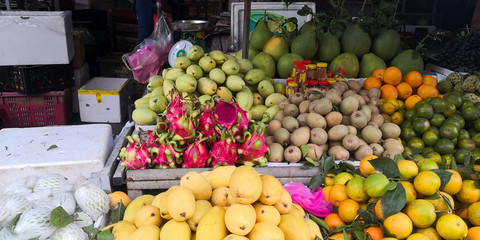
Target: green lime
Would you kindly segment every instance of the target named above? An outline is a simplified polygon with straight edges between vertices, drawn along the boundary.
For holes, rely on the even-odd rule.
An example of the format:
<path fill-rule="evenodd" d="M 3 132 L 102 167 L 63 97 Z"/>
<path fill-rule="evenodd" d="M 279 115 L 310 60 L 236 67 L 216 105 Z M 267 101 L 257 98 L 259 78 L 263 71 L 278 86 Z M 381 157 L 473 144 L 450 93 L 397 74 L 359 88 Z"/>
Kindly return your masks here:
<path fill-rule="evenodd" d="M 464 139 L 462 139 L 458 140 L 457 147 L 459 148 L 463 148 L 472 151 L 476 149 L 476 145 L 474 141 L 472 139 L 466 138 Z"/>
<path fill-rule="evenodd" d="M 405 114 L 405 119 L 410 120 L 411 120 L 416 116 L 415 111 L 416 110 L 410 109 L 406 111 Z"/>
<path fill-rule="evenodd" d="M 452 154 L 445 154 L 443 155 L 442 156 L 442 164 L 449 165 L 450 165 L 452 161 L 456 161 L 454 155 Z"/>
<path fill-rule="evenodd" d="M 404 141 L 408 141 L 417 136 L 416 135 L 415 129 L 414 131 L 413 128 L 409 127 L 408 127 L 404 128 L 403 128 L 401 132 L 401 139 Z"/>
<path fill-rule="evenodd" d="M 419 163 L 419 171 L 428 171 L 434 169 L 439 169 L 438 165 L 433 159 L 425 158 L 424 160 Z"/>
<path fill-rule="evenodd" d="M 428 103 L 432 106 L 435 113 L 442 113 L 446 108 L 446 101 L 443 99 L 439 97 L 434 97 L 436 98 L 431 98 L 430 102 Z"/>
<path fill-rule="evenodd" d="M 470 134 L 467 130 L 463 129 L 460 129 L 459 132 L 458 139 L 468 139 L 470 138 Z"/>
<path fill-rule="evenodd" d="M 448 102 L 453 103 L 457 108 L 461 106 L 463 101 L 462 100 L 462 96 L 458 93 L 454 92 L 444 93 L 443 99 Z"/>
<path fill-rule="evenodd" d="M 463 129 L 462 124 L 461 122 L 456 119 L 452 118 L 448 118 L 442 123 L 442 127 L 444 125 L 453 125 L 457 127 L 459 129 Z"/>
<path fill-rule="evenodd" d="M 423 134 L 422 139 L 424 142 L 426 146 L 434 146 L 435 144 L 439 139 L 439 138 L 438 134 L 431 130 L 428 130 Z"/>
<path fill-rule="evenodd" d="M 423 118 L 418 118 L 414 120 L 413 120 L 412 124 L 412 128 L 414 129 L 416 133 L 421 134 L 425 133 L 430 127 L 430 123 L 427 119 Z"/>
<path fill-rule="evenodd" d="M 474 142 L 476 146 L 480 147 L 480 133 L 476 133 L 474 134 L 473 134 L 471 138 Z"/>
<path fill-rule="evenodd" d="M 435 148 L 436 151 L 441 154 L 450 154 L 454 152 L 455 147 L 454 143 L 451 140 L 443 138 L 437 141 L 434 148 Z"/>
<path fill-rule="evenodd" d="M 446 119 L 445 116 L 439 113 L 435 113 L 429 121 L 430 121 L 431 125 L 438 127 L 440 127 L 445 119 Z"/>
<path fill-rule="evenodd" d="M 480 159 L 480 148 L 476 148 L 476 149 L 472 151 L 473 156 L 475 161 L 478 161 L 476 160 Z"/>
<path fill-rule="evenodd" d="M 442 163 L 442 157 L 438 152 L 432 151 L 434 152 L 429 152 L 425 154 L 423 154 L 425 158 L 428 158 L 434 160 L 435 163 L 440 164 Z"/>
<path fill-rule="evenodd" d="M 433 107 L 428 103 L 426 102 L 420 102 L 416 104 L 414 108 L 416 115 L 419 117 L 428 119 L 432 117 L 434 113 Z"/>
<path fill-rule="evenodd" d="M 425 159 L 421 154 L 417 154 L 412 156 L 412 160 L 418 163 L 419 162 L 420 162 L 424 159 Z"/>
<path fill-rule="evenodd" d="M 458 137 L 459 133 L 459 129 L 455 125 L 451 124 L 444 124 L 440 127 L 439 132 L 440 137 L 444 138 L 451 139 L 451 140 Z"/>
<path fill-rule="evenodd" d="M 466 121 L 470 121 L 477 120 L 480 118 L 480 111 L 477 107 L 473 106 L 468 106 L 462 109 L 462 116 Z"/>
<path fill-rule="evenodd" d="M 465 120 L 462 116 L 458 114 L 455 114 L 449 117 L 450 118 L 454 119 L 458 121 L 459 121 L 460 125 L 460 129 L 463 128 L 464 128 L 465 124 Z"/>
<path fill-rule="evenodd" d="M 453 103 L 449 102 L 446 103 L 446 108 L 443 112 L 443 114 L 445 117 L 449 117 L 456 113 L 456 107 Z"/>
<path fill-rule="evenodd" d="M 439 128 L 435 126 L 430 126 L 429 130 L 433 131 L 434 132 L 437 134 L 439 134 Z"/>
<path fill-rule="evenodd" d="M 472 160 L 473 155 L 471 151 L 467 149 L 458 149 L 455 153 L 455 158 L 458 164 L 459 163 L 466 163 L 464 162 L 468 161 Z"/>
<path fill-rule="evenodd" d="M 404 147 L 404 151 L 403 151 L 402 155 L 404 159 L 408 159 L 413 155 L 412 150 L 410 147 Z"/>
<path fill-rule="evenodd" d="M 406 128 L 411 127 L 412 123 L 412 121 L 411 120 L 408 120 L 404 121 L 401 125 L 400 124 L 401 128 Z"/>
<path fill-rule="evenodd" d="M 459 109 L 462 110 L 467 107 L 470 107 L 475 106 L 471 101 L 467 100 L 463 100 L 462 104 Z"/>
<path fill-rule="evenodd" d="M 415 137 L 411 139 L 407 142 L 407 146 L 411 148 L 412 149 L 424 148 L 425 146 L 425 145 L 422 139 L 417 137 Z"/>

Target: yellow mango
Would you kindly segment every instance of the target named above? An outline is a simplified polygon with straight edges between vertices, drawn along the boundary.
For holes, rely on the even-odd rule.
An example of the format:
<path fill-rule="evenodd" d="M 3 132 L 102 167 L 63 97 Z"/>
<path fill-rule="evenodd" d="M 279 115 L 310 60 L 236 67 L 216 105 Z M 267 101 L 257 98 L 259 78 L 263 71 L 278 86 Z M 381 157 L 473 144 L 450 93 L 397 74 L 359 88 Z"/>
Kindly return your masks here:
<path fill-rule="evenodd" d="M 296 215 L 297 216 L 301 218 L 305 218 L 305 212 L 303 208 L 299 205 L 293 202 L 292 201 L 292 206 L 289 211 L 288 214 Z"/>
<path fill-rule="evenodd" d="M 184 221 L 179 222 L 172 219 L 165 223 L 161 230 L 160 235 L 160 239 L 163 240 L 190 240 L 191 238 L 191 231 L 189 225 Z"/>
<path fill-rule="evenodd" d="M 263 174 L 261 175 L 260 175 L 262 182 L 262 192 L 259 199 L 261 202 L 267 205 L 272 205 L 279 202 L 281 198 L 283 187 L 279 180 L 275 178 L 276 177 L 269 175 Z"/>
<path fill-rule="evenodd" d="M 259 174 L 257 172 L 252 166 L 242 165 L 236 169 L 232 174 L 230 180 L 229 186 L 230 192 L 237 202 L 241 204 L 250 204 L 258 200 L 262 192 L 262 181 Z"/>
<path fill-rule="evenodd" d="M 152 205 L 157 207 L 158 209 L 159 207 L 160 215 L 163 219 L 169 220 L 172 219 L 168 212 L 167 206 L 167 202 L 169 193 L 168 191 L 164 191 L 166 192 L 159 193 L 155 198 L 151 204 Z"/>
<path fill-rule="evenodd" d="M 304 220 L 307 224 L 308 227 L 310 231 L 310 238 L 311 240 L 315 240 L 317 236 L 319 239 L 323 239 L 323 237 L 320 230 L 319 226 L 314 221 L 310 219 L 304 218 Z"/>
<path fill-rule="evenodd" d="M 248 239 L 251 240 L 263 240 L 267 239 L 272 240 L 285 240 L 285 237 L 283 231 L 278 227 L 268 222 L 259 222 L 254 225 L 254 226 L 252 230 L 248 235 Z M 296 228 L 296 226 L 291 226 L 292 230 Z"/>
<path fill-rule="evenodd" d="M 283 190 L 280 202 L 277 203 L 273 205 L 278 211 L 281 214 L 287 214 L 290 210 L 292 206 L 292 200 L 290 194 L 285 190 Z"/>
<path fill-rule="evenodd" d="M 158 208 L 154 206 L 150 205 L 145 205 L 138 211 L 135 217 L 134 222 L 136 227 L 139 228 L 146 225 L 151 225 L 160 226 L 162 222 L 162 218 L 160 216 L 160 212 Z"/>
<path fill-rule="evenodd" d="M 179 221 L 184 221 L 192 217 L 194 213 L 195 209 L 195 199 L 194 195 L 190 189 L 180 186 L 170 190 L 167 201 L 167 209 L 169 214 L 174 220 Z"/>
<path fill-rule="evenodd" d="M 213 190 L 214 189 L 221 187 L 229 187 L 230 178 L 233 172 L 236 168 L 235 166 L 221 166 L 214 168 L 207 176 L 206 174 L 206 178 L 209 182 Z"/>
<path fill-rule="evenodd" d="M 211 199 L 210 200 L 213 206 L 220 206 L 225 207 L 230 205 L 228 199 L 231 198 L 228 187 L 220 187 L 213 190 Z"/>
<path fill-rule="evenodd" d="M 133 233 L 137 230 L 137 227 L 133 224 L 127 221 L 118 221 L 120 222 L 116 223 L 112 230 L 112 234 L 113 234 L 115 240 L 128 240 Z"/>
<path fill-rule="evenodd" d="M 210 184 L 208 180 L 203 176 L 199 173 L 194 171 L 191 171 L 182 177 L 180 181 L 180 186 L 186 187 L 187 188 L 191 190 L 194 195 L 196 200 L 209 200 L 211 197 L 212 193 L 212 189 Z"/>
<path fill-rule="evenodd" d="M 209 201 L 205 200 L 197 200 L 195 203 L 195 211 L 193 215 L 190 219 L 187 219 L 187 222 L 189 226 L 192 231 L 196 231 L 197 229 L 197 227 L 202 217 L 212 208 L 212 204 Z"/>
<path fill-rule="evenodd" d="M 310 240 L 310 230 L 306 222 L 301 218 L 294 215 L 288 214 L 283 214 L 285 215 L 281 215 L 281 220 L 278 226 L 283 232 L 285 236 L 285 240 Z M 294 227 L 291 226 L 296 226 Z"/>
<path fill-rule="evenodd" d="M 136 198 L 126 207 L 123 220 L 127 221 L 131 223 L 134 223 L 135 217 L 137 213 L 143 206 L 151 204 L 155 197 L 153 195 L 147 194 L 143 195 Z"/>
<path fill-rule="evenodd" d="M 152 225 L 147 225 L 137 229 L 130 237 L 129 240 L 158 240 L 160 237 L 160 229 L 158 226 Z"/>
<path fill-rule="evenodd" d="M 256 213 L 254 207 L 251 205 L 233 204 L 226 210 L 225 217 L 225 223 L 228 230 L 232 233 L 243 236 L 248 234 L 252 229 L 255 224 L 256 220 Z"/>
<path fill-rule="evenodd" d="M 225 224 L 224 219 L 225 215 L 225 211 L 222 207 L 218 206 L 214 206 L 207 212 L 201 220 L 197 228 L 196 235 L 196 240 L 222 240 L 228 235 L 228 231 Z"/>
<path fill-rule="evenodd" d="M 249 239 L 243 236 L 238 235 L 234 234 L 230 234 L 226 236 L 223 240 L 249 240 Z"/>
<path fill-rule="evenodd" d="M 256 212 L 256 221 L 259 222 L 267 222 L 271 223 L 276 226 L 279 224 L 280 220 L 280 214 L 276 208 L 274 206 L 266 205 L 260 202 L 256 202 L 253 206 Z"/>

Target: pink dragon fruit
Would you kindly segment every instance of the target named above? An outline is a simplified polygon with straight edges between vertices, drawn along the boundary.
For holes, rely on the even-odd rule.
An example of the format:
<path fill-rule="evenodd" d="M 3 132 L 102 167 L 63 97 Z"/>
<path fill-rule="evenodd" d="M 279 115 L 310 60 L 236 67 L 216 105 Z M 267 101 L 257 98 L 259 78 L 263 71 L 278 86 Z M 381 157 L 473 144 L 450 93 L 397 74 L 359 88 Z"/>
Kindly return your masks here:
<path fill-rule="evenodd" d="M 147 136 L 145 141 L 146 147 L 150 149 L 157 146 L 157 144 L 156 140 L 158 137 L 154 131 L 150 130 L 148 130 L 144 132 L 140 128 L 140 132 L 146 134 Z"/>
<path fill-rule="evenodd" d="M 246 129 L 247 130 L 249 127 L 249 123 L 252 121 L 247 118 L 247 112 L 241 108 L 238 104 L 235 104 L 235 108 L 237 109 L 237 115 L 236 124 L 233 125 L 232 130 L 234 136 L 236 140 L 239 140 L 243 135 Z"/>
<path fill-rule="evenodd" d="M 180 151 L 176 147 L 176 143 L 165 141 L 169 133 L 164 133 L 157 139 L 158 147 L 151 148 L 151 156 L 152 162 L 156 168 L 176 168 L 176 164 L 181 162 L 181 155 Z"/>
<path fill-rule="evenodd" d="M 213 146 L 210 153 L 211 161 L 209 165 L 213 167 L 220 166 L 234 165 L 238 158 L 237 152 L 237 148 L 233 136 L 229 135 L 222 131 L 222 136 L 220 140 L 213 143 Z"/>
<path fill-rule="evenodd" d="M 185 108 L 183 103 L 182 102 L 181 94 L 172 94 L 172 97 L 171 102 L 168 107 L 167 109 L 166 120 L 169 121 L 173 120 L 174 118 L 178 118 L 185 113 Z"/>
<path fill-rule="evenodd" d="M 189 145 L 183 154 L 183 161 L 184 159 L 183 166 L 185 168 L 198 168 L 205 167 L 210 156 L 209 151 L 202 142 L 207 139 L 205 138 L 200 140 L 199 140 Z"/>
<path fill-rule="evenodd" d="M 181 145 L 185 144 L 187 140 L 194 138 L 196 132 L 195 131 L 196 126 L 195 125 L 192 117 L 191 116 L 187 116 L 187 114 L 183 114 L 180 118 L 175 118 L 170 122 L 169 131 L 172 135 L 172 140 L 175 141 L 179 142 Z"/>
<path fill-rule="evenodd" d="M 129 141 L 129 145 L 121 149 L 119 156 L 121 161 L 121 165 L 129 169 L 146 169 L 147 165 L 151 162 L 151 160 L 147 146 L 145 142 L 142 142 L 139 135 L 134 135 L 125 137 Z"/>
<path fill-rule="evenodd" d="M 269 150 L 269 149 L 265 142 L 264 127 L 263 123 L 256 123 L 256 126 L 260 126 L 260 134 L 255 128 L 252 132 L 245 132 L 246 137 L 244 143 L 238 144 L 238 153 L 242 162 L 246 165 L 252 165 L 250 166 L 256 165 L 263 166 L 267 161 L 266 154 Z"/>
<path fill-rule="evenodd" d="M 198 120 L 198 130 L 202 135 L 211 139 L 213 139 L 216 133 L 215 128 L 215 114 L 213 113 L 213 109 L 212 107 L 207 105 L 204 110 L 203 113 Z"/>
<path fill-rule="evenodd" d="M 218 124 L 228 130 L 236 123 L 237 117 L 237 109 L 233 103 L 231 102 L 218 101 L 215 108 L 215 115 L 217 119 Z"/>

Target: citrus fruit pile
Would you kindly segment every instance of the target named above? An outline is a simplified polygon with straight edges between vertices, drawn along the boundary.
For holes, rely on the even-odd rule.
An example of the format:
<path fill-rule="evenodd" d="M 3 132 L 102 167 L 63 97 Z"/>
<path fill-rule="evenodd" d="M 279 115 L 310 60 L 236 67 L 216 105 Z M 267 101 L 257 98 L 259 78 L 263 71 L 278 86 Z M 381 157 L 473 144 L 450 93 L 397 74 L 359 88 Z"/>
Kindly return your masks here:
<path fill-rule="evenodd" d="M 394 160 L 370 155 L 360 161 L 359 168 L 351 172 L 329 173 L 323 180 L 325 200 L 331 201 L 334 206 L 334 212 L 324 218 L 324 228 L 330 239 L 370 239 L 374 240 L 389 239 L 405 239 L 409 240 L 420 239 L 467 239 L 478 239 L 480 231 L 480 189 L 474 180 L 468 178 L 462 179 L 465 171 L 450 169 L 445 170 L 436 168 L 424 169 L 416 161 L 400 158 Z"/>

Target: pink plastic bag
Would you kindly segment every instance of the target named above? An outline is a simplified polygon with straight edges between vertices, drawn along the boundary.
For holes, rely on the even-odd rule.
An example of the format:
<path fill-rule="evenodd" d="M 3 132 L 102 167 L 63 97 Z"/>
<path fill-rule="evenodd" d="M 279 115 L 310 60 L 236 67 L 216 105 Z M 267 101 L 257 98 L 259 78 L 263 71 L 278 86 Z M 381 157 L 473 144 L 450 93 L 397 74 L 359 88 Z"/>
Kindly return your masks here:
<path fill-rule="evenodd" d="M 312 192 L 308 187 L 301 183 L 288 183 L 284 185 L 284 189 L 291 194 L 292 201 L 301 206 L 304 210 L 318 217 L 325 217 L 332 213 L 333 206 L 332 203 L 324 200 L 324 195 L 321 187 L 316 187 Z"/>
<path fill-rule="evenodd" d="M 131 53 L 125 54 L 121 57 L 125 64 L 132 72 L 135 80 L 141 83 L 148 83 L 149 78 L 158 74 L 161 68 L 167 60 L 169 51 L 173 45 L 173 41 L 172 34 L 164 15 L 162 14 L 158 21 L 154 31 L 151 36 L 135 47 Z"/>

